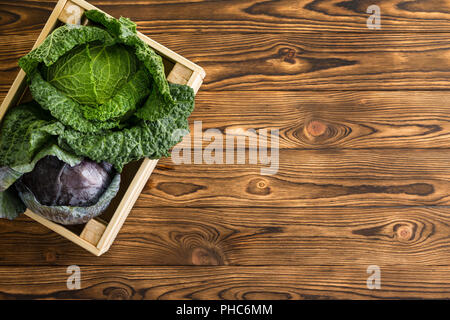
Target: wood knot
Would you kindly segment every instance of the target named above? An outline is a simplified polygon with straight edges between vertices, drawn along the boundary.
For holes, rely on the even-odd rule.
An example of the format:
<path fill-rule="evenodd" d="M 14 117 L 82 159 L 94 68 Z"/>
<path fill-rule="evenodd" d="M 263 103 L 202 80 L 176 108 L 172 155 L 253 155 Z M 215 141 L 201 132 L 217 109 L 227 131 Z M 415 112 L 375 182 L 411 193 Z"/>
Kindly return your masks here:
<path fill-rule="evenodd" d="M 396 233 L 398 240 L 403 241 L 408 241 L 412 239 L 414 233 L 412 227 L 408 225 L 401 225 L 396 228 Z"/>
<path fill-rule="evenodd" d="M 312 120 L 314 121 L 311 121 L 307 124 L 306 129 L 307 134 L 313 137 L 317 137 L 321 136 L 325 133 L 327 129 L 327 125 L 321 121 L 317 120 Z"/>
<path fill-rule="evenodd" d="M 258 182 L 257 185 L 258 188 L 263 189 L 267 187 L 267 185 L 265 181 L 262 180 Z"/>
<path fill-rule="evenodd" d="M 130 298 L 130 294 L 129 293 L 125 288 L 115 287 L 111 287 L 106 289 L 105 289 L 104 293 L 107 297 L 108 300 L 127 300 Z"/>
<path fill-rule="evenodd" d="M 295 63 L 296 50 L 291 48 L 282 48 L 279 50 L 279 54 L 281 57 L 282 61 L 287 62 L 292 64 L 296 64 Z"/>
<path fill-rule="evenodd" d="M 250 181 L 247 190 L 248 193 L 256 195 L 266 195 L 270 194 L 271 190 L 269 186 L 268 185 L 268 181 L 261 179 L 255 179 Z"/>
<path fill-rule="evenodd" d="M 192 249 L 191 257 L 191 261 L 193 265 L 223 265 L 223 260 L 218 253 L 213 250 L 199 247 Z"/>
<path fill-rule="evenodd" d="M 274 292 L 262 290 L 263 291 L 258 291 L 256 292 L 254 291 L 242 293 L 242 297 L 238 297 L 238 299 L 249 300 L 290 300 L 293 298 L 291 294 L 287 292 Z"/>
<path fill-rule="evenodd" d="M 57 258 L 57 254 L 55 250 L 54 249 L 50 249 L 46 251 L 44 255 L 45 257 L 45 261 L 51 263 L 56 262 Z"/>
<path fill-rule="evenodd" d="M 206 189 L 206 187 L 204 186 L 186 182 L 187 183 L 179 182 L 162 182 L 157 185 L 157 189 L 167 194 L 178 197 L 183 196 L 194 193 L 201 190 Z"/>

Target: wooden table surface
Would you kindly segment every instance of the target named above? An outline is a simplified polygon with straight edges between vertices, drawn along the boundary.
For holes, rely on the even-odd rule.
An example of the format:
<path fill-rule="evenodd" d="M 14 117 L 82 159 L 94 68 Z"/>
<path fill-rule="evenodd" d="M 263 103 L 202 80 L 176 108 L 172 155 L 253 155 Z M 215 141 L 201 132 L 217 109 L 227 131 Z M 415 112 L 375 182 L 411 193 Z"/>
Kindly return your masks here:
<path fill-rule="evenodd" d="M 176 165 L 169 159 L 161 160 L 109 252 L 99 258 L 94 256 L 26 217 L 11 222 L 0 219 L 0 298 L 250 299 L 407 298 L 450 298 L 450 0 L 362 0 L 358 1 L 324 0 L 175 1 L 171 0 L 92 0 L 93 4 L 115 16 L 126 16 L 137 22 L 140 31 L 203 67 L 208 75 L 196 98 L 196 108 L 189 121 L 203 120 L 203 130 L 216 127 L 223 133 L 245 129 L 280 129 L 280 160 L 278 174 L 260 176 L 261 164 L 210 165 L 206 164 Z M 0 1 L 0 102 L 4 97 L 18 71 L 17 60 L 29 51 L 53 8 L 55 1 Z M 79 264 L 82 277 L 80 290 L 68 291 L 66 267 Z M 368 30 L 366 8 L 375 3 L 381 8 L 381 30 Z M 381 271 L 381 289 L 369 289 L 366 283 L 369 265 L 378 265 Z"/>

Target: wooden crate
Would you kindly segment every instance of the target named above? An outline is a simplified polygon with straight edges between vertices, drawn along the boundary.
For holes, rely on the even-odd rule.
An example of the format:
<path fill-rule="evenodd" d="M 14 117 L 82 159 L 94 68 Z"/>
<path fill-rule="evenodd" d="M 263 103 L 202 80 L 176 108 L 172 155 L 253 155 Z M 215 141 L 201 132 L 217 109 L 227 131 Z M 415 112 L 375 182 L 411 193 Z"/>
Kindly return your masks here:
<path fill-rule="evenodd" d="M 99 256 L 108 251 L 143 188 L 159 160 L 151 160 L 146 158 L 140 161 L 133 162 L 125 166 L 121 176 L 122 180 L 118 194 L 113 200 L 107 210 L 100 217 L 90 220 L 86 225 L 72 226 L 63 226 L 48 220 L 28 210 L 24 213 L 33 219 L 94 254 Z M 170 82 L 190 85 L 196 94 L 205 76 L 205 72 L 202 68 L 139 32 L 138 36 L 163 57 L 167 78 Z M 77 23 L 86 24 L 87 20 L 83 16 L 84 11 L 97 8 L 83 0 L 59 0 L 37 40 L 33 48 L 38 47 L 52 31 L 62 23 Z M 8 109 L 15 106 L 29 98 L 25 72 L 21 69 L 0 107 L 0 121 Z"/>

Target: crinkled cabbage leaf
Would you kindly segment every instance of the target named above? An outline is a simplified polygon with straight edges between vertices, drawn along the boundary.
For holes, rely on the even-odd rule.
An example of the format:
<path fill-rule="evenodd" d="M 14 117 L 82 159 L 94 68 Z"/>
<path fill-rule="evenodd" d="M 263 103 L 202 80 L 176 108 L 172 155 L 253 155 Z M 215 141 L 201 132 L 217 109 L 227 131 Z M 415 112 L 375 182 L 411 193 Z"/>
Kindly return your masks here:
<path fill-rule="evenodd" d="M 38 104 L 31 102 L 11 109 L 6 115 L 3 120 L 0 129 L 0 167 L 6 166 L 10 167 L 24 165 L 30 163 L 33 158 L 42 147 L 46 145 L 53 135 L 56 135 L 62 131 L 64 127 L 61 123 L 49 116 L 48 113 L 41 109 Z"/>
<path fill-rule="evenodd" d="M 5 218 L 11 220 L 15 219 L 16 217 L 25 212 L 26 208 L 25 204 L 21 200 L 18 196 L 17 192 L 13 186 L 0 193 L 0 218 Z"/>

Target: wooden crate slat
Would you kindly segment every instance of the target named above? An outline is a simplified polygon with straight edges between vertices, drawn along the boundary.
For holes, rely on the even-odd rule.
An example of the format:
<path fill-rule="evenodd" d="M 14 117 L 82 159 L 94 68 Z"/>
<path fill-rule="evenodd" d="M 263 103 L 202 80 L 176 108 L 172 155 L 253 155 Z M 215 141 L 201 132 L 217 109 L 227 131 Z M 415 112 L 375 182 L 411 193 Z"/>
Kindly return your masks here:
<path fill-rule="evenodd" d="M 36 221 L 45 226 L 51 230 L 61 235 L 67 239 L 82 247 L 95 255 L 100 255 L 100 251 L 93 245 L 89 242 L 83 239 L 63 226 L 55 223 L 40 216 L 36 214 L 29 210 L 27 210 L 24 214 Z"/>
<path fill-rule="evenodd" d="M 80 238 L 87 241 L 95 246 L 97 245 L 103 234 L 106 229 L 106 225 L 103 223 L 95 219 L 91 219 L 85 226 L 81 234 L 80 233 Z"/>
<path fill-rule="evenodd" d="M 193 88 L 195 94 L 197 94 L 197 93 L 201 86 L 203 82 L 204 77 L 203 74 L 197 71 L 194 71 L 190 79 L 189 80 L 186 84 L 191 87 Z"/>
<path fill-rule="evenodd" d="M 68 24 L 81 24 L 82 17 L 84 13 L 85 10 L 83 8 L 76 4 L 71 1 L 67 1 L 62 11 L 58 17 L 58 20 Z"/>
<path fill-rule="evenodd" d="M 143 188 L 157 164 L 158 160 L 151 160 L 146 157 L 136 174 L 135 177 L 130 185 L 116 210 L 116 212 L 107 227 L 96 247 L 101 250 L 100 255 L 107 251 L 116 237 Z"/>
<path fill-rule="evenodd" d="M 193 73 L 193 71 L 188 68 L 180 63 L 176 63 L 168 77 L 168 80 L 173 83 L 182 84 L 187 84 Z"/>

